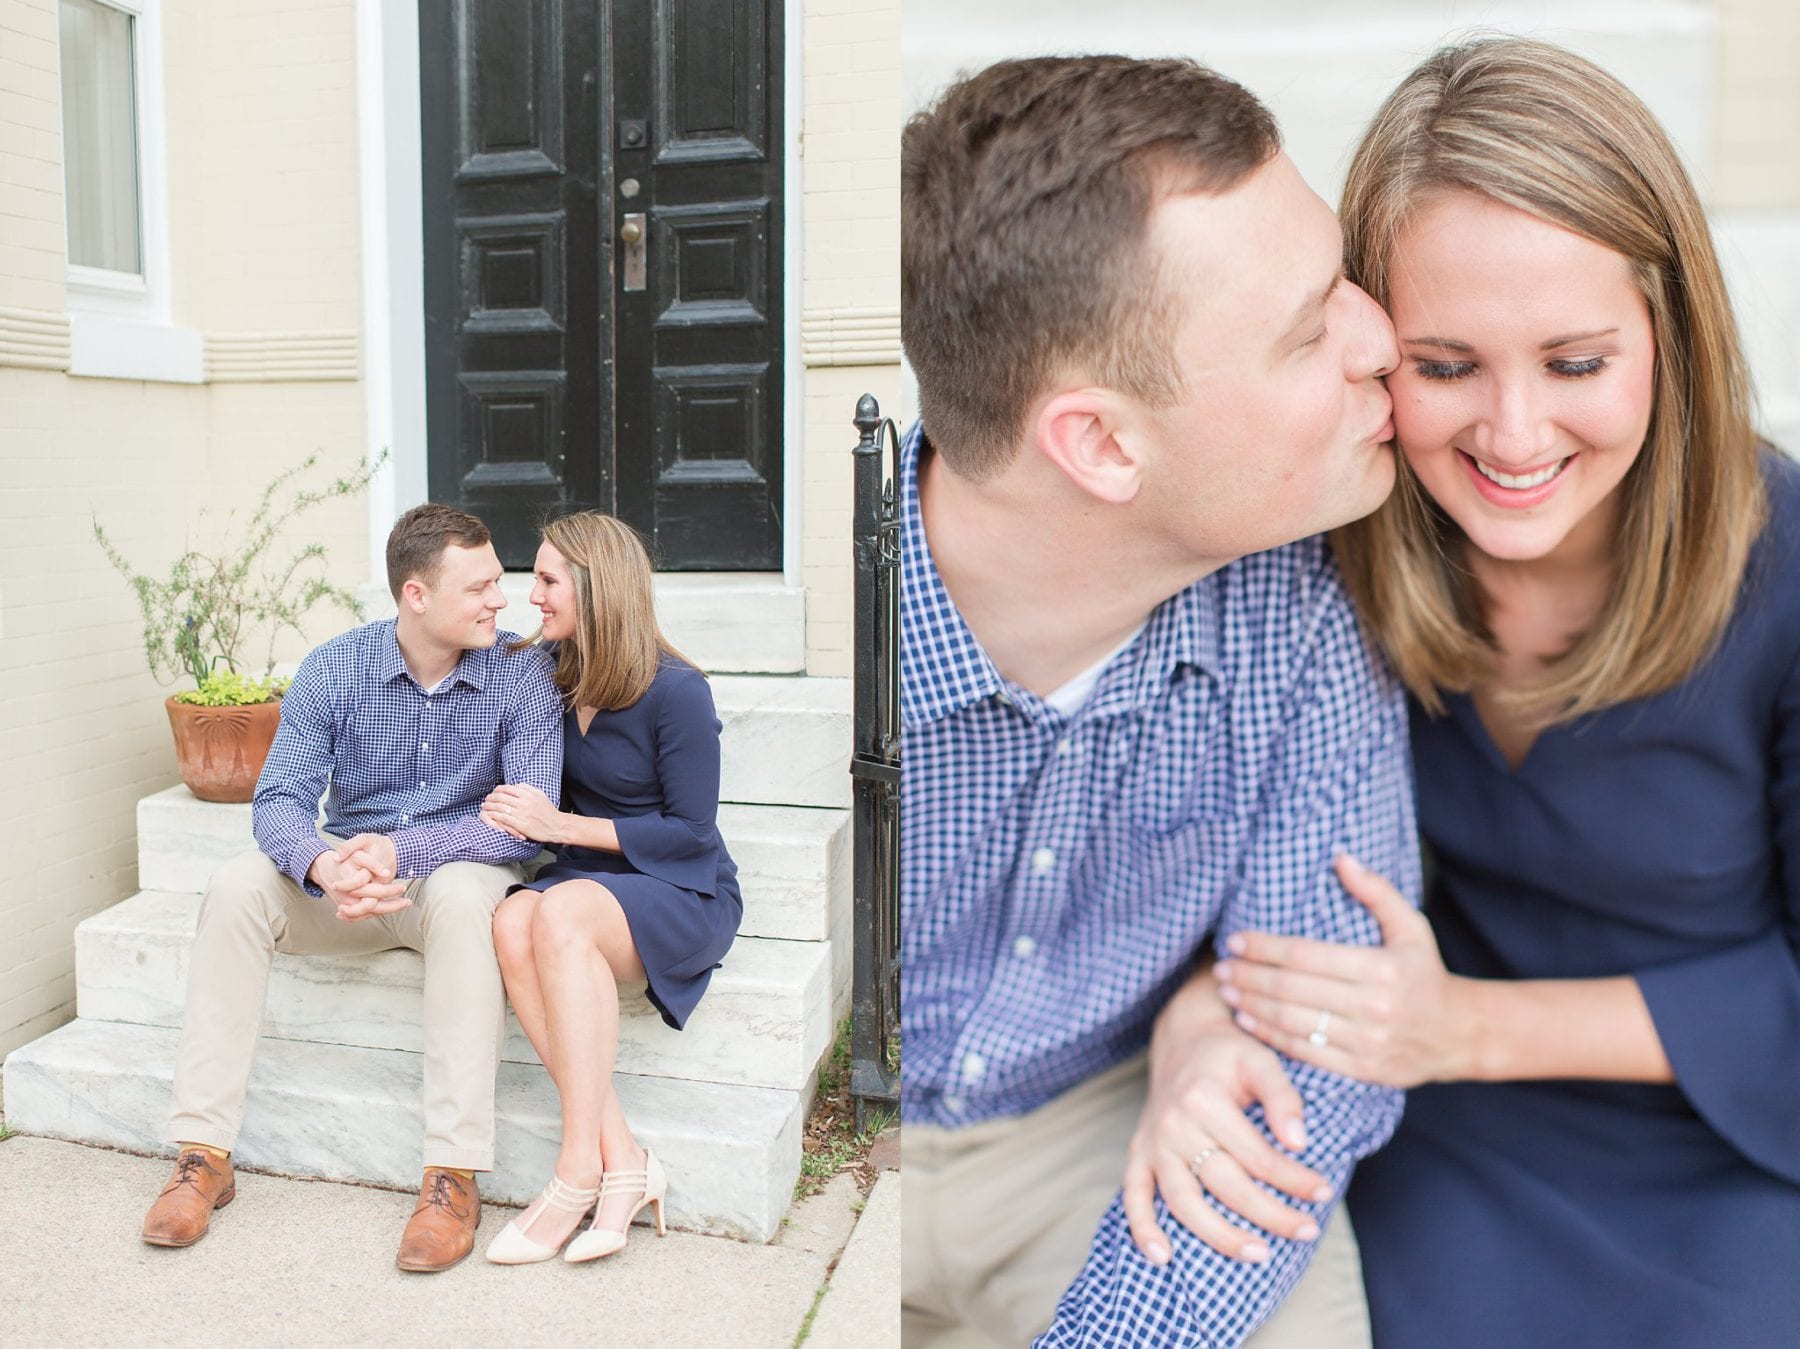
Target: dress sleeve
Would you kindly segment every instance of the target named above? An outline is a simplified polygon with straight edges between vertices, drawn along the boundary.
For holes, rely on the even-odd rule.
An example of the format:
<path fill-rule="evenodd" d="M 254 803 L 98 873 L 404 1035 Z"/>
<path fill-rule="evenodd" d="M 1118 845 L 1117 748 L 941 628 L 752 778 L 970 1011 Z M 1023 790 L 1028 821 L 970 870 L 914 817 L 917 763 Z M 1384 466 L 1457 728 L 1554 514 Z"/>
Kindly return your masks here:
<path fill-rule="evenodd" d="M 704 895 L 714 895 L 718 881 L 718 837 L 716 825 L 720 788 L 720 725 L 706 678 L 684 670 L 659 676 L 651 710 L 657 773 L 663 798 L 663 811 L 613 819 L 622 855 L 639 872 Z"/>
<path fill-rule="evenodd" d="M 1768 798 L 1778 867 L 1773 881 L 1782 897 L 1779 915 L 1764 934 L 1738 945 L 1638 971 L 1636 976 L 1680 1088 L 1698 1113 L 1745 1158 L 1789 1182 L 1800 1184 L 1800 661 L 1787 668 L 1776 706 Z"/>
<path fill-rule="evenodd" d="M 1416 904 L 1421 882 L 1403 693 L 1367 655 L 1346 604 L 1330 605 L 1312 657 L 1284 709 L 1287 732 L 1264 779 L 1257 826 L 1238 886 L 1214 935 L 1220 946 L 1231 934 L 1251 928 L 1330 941 L 1378 945 L 1380 933 L 1368 911 L 1345 893 L 1332 871 L 1333 857 L 1346 850 L 1389 879 Z M 1269 1259 L 1259 1265 L 1230 1260 L 1203 1243 L 1168 1212 L 1159 1193 L 1155 1201 L 1158 1223 L 1171 1240 L 1173 1259 L 1155 1267 L 1135 1249 L 1119 1198 L 1104 1215 L 1084 1268 L 1058 1305 L 1055 1321 L 1037 1347 L 1169 1345 L 1224 1347 L 1239 1345 L 1295 1287 L 1315 1251 L 1314 1244 L 1272 1237 Z M 1301 1158 L 1343 1194 L 1356 1161 L 1383 1145 L 1399 1122 L 1403 1094 L 1283 1058 L 1283 1067 L 1302 1097 L 1309 1142 Z M 1282 1197 L 1325 1226 L 1335 1205 Z M 1273 1143 L 1258 1106 L 1249 1117 Z M 1220 1207 L 1227 1220 L 1247 1229 L 1251 1224 Z"/>

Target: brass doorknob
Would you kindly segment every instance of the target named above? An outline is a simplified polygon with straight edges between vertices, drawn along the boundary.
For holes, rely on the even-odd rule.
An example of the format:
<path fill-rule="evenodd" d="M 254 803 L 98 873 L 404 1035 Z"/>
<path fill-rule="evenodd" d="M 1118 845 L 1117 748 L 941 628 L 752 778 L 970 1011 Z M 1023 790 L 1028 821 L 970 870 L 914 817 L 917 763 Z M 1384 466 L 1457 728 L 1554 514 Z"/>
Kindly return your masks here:
<path fill-rule="evenodd" d="M 643 227 L 637 220 L 629 219 L 621 226 L 620 237 L 628 244 L 636 244 L 643 236 Z"/>

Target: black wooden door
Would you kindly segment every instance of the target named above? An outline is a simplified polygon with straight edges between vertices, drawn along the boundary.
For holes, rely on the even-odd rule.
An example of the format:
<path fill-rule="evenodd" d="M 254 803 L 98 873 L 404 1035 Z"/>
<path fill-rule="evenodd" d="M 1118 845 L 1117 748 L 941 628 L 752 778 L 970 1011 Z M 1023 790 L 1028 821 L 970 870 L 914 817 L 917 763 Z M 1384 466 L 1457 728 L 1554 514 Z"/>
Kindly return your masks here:
<path fill-rule="evenodd" d="M 545 516 L 593 506 L 618 513 L 650 537 L 662 569 L 774 570 L 782 564 L 781 7 L 779 0 L 420 0 L 429 487 L 433 499 L 463 505 L 489 522 L 508 568 L 529 568 L 538 524 Z"/>

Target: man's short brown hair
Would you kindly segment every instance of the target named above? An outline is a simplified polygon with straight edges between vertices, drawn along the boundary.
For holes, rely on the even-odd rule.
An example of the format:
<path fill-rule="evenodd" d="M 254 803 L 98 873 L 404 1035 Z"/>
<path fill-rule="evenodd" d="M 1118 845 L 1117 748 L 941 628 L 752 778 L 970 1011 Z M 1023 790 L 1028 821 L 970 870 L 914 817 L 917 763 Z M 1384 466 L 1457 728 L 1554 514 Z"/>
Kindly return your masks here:
<path fill-rule="evenodd" d="M 405 581 L 416 577 L 429 587 L 436 584 L 447 547 L 476 548 L 491 542 L 491 533 L 480 519 L 456 508 L 440 504 L 427 503 L 408 510 L 396 521 L 387 540 L 385 558 L 390 590 L 398 601 Z"/>
<path fill-rule="evenodd" d="M 1074 365 L 1088 377 L 1159 407 L 1178 397 L 1182 383 L 1167 351 L 1181 317 L 1146 245 L 1151 210 L 1166 191 L 1225 192 L 1279 150 L 1279 133 L 1269 112 L 1244 88 L 1189 60 L 1088 56 L 1013 60 L 996 64 L 952 86 L 905 127 L 902 154 L 902 332 L 907 357 L 918 379 L 921 413 L 934 445 L 958 473 L 978 480 L 1009 462 L 1030 402 L 1060 370 Z"/>

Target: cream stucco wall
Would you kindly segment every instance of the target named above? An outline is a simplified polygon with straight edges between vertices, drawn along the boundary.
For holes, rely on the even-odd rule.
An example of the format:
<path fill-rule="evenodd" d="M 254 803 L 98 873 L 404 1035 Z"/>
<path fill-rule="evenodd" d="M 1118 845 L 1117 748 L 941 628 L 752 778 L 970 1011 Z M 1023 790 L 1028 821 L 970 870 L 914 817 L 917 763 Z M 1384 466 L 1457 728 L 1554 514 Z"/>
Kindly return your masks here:
<path fill-rule="evenodd" d="M 0 1054 L 52 1027 L 73 1011 L 73 925 L 135 889 L 135 801 L 177 780 L 160 690 L 144 670 L 134 600 L 91 541 L 91 519 L 100 518 L 128 555 L 147 567 L 214 536 L 273 473 L 317 449 L 340 471 L 361 459 L 362 394 L 355 380 L 360 297 L 353 77 L 353 11 L 350 3 L 271 4 L 240 0 L 165 5 L 164 36 L 172 321 L 205 334 L 209 382 L 198 385 L 71 377 L 68 365 L 56 0 L 0 0 L 0 741 L 10 752 L 0 794 L 7 846 L 0 853 Z M 339 573 L 358 579 L 365 568 L 364 512 L 353 502 L 309 516 L 304 539 L 324 542 Z M 318 636 L 342 626 L 341 616 L 320 613 Z"/>
<path fill-rule="evenodd" d="M 849 675 L 851 668 L 851 449 L 858 436 L 850 421 L 861 393 L 874 393 L 885 411 L 894 411 L 899 388 L 899 248 L 900 4 L 893 0 L 806 0 L 804 57 L 802 354 L 806 365 L 804 384 L 803 556 L 808 618 L 807 665 L 813 675 Z"/>
<path fill-rule="evenodd" d="M 1800 212 L 1800 7 L 1787 0 L 1715 0 L 1719 15 L 1719 110 L 1716 139 L 1717 160 L 1711 202 L 1721 208 Z"/>

